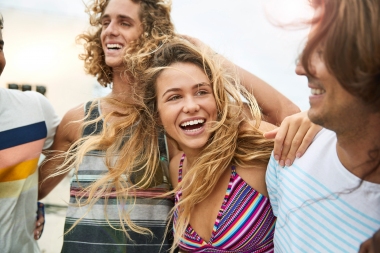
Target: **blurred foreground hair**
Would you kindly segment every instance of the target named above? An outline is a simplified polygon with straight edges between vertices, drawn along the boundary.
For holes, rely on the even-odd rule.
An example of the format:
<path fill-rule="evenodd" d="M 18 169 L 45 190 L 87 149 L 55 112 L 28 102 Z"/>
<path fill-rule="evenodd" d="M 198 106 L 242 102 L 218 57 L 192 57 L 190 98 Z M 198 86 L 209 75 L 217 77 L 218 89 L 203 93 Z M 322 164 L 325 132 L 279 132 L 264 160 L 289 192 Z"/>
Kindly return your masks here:
<path fill-rule="evenodd" d="M 312 66 L 310 64 L 313 53 L 317 51 L 321 52 L 321 56 L 328 70 L 338 81 L 342 87 L 368 105 L 375 111 L 380 112 L 380 0 L 310 0 L 312 6 L 322 14 L 315 17 L 311 22 L 315 27 L 312 31 L 300 59 L 302 65 L 309 76 L 313 76 Z"/>

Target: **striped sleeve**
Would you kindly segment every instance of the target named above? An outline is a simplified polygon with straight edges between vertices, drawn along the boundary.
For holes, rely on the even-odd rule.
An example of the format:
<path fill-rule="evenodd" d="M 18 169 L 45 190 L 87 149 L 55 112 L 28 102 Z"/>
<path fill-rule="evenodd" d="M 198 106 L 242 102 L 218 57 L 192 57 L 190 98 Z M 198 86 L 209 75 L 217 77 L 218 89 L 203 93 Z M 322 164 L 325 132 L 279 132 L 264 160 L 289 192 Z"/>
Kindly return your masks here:
<path fill-rule="evenodd" d="M 60 119 L 56 113 L 53 107 L 46 97 L 39 93 L 33 91 L 32 95 L 36 96 L 36 100 L 37 99 L 41 109 L 45 122 L 47 131 L 46 135 L 46 139 L 43 148 L 44 150 L 50 148 L 53 143 L 56 130 L 56 129 L 60 122 Z"/>
<path fill-rule="evenodd" d="M 272 153 L 267 167 L 266 176 L 266 183 L 269 196 L 274 215 L 277 217 L 278 215 L 278 189 L 279 183 L 278 185 L 277 165 L 278 167 L 277 162 L 274 158 Z"/>

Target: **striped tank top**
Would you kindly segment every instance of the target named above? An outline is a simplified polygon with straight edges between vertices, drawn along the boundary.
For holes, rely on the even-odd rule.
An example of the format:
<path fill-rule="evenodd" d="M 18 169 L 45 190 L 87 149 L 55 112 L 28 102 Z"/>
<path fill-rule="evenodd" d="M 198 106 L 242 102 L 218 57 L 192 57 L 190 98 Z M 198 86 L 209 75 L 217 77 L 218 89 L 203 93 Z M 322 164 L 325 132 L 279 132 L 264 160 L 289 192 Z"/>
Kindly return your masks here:
<path fill-rule="evenodd" d="M 90 210 L 88 206 L 78 207 L 74 205 L 69 205 L 65 222 L 65 233 L 79 219 L 84 216 L 84 218 L 76 225 L 72 231 L 64 235 L 64 241 L 61 253 L 85 252 L 112 253 L 168 252 L 172 244 L 172 238 L 166 234 L 167 218 L 175 200 L 171 196 L 164 198 L 159 196 L 170 191 L 170 186 L 165 171 L 158 170 L 156 176 L 156 184 L 145 190 L 136 190 L 135 194 L 136 198 L 135 202 L 128 203 L 123 206 L 116 200 L 116 194 L 112 193 L 108 200 L 105 211 L 105 200 L 102 196 Z M 81 194 L 83 189 L 102 177 L 108 170 L 104 162 L 104 152 L 100 151 L 90 151 L 84 158 L 83 162 L 80 166 L 76 176 L 74 173 L 70 187 L 70 204 L 77 204 L 77 197 L 83 196 L 84 200 L 89 196 Z M 129 230 L 129 239 L 121 229 L 119 214 L 121 208 L 129 209 L 133 204 L 133 208 L 130 213 L 130 218 L 135 224 L 148 229 L 153 233 L 153 236 L 140 234 Z M 103 121 L 99 121 L 86 127 L 83 132 L 83 136 L 93 135 L 98 134 L 102 131 Z M 160 135 L 159 139 L 161 163 L 162 167 L 167 166 L 167 161 L 166 146 L 164 136 Z M 86 115 L 89 114 L 88 120 L 94 120 L 100 116 L 101 112 L 99 106 L 90 111 L 91 102 L 86 104 L 85 111 Z M 132 182 L 136 175 L 130 175 Z"/>
<path fill-rule="evenodd" d="M 237 174 L 234 166 L 232 166 L 230 179 L 223 202 L 215 222 L 210 240 L 209 242 L 204 241 L 189 224 L 183 237 L 181 238 L 179 248 L 187 252 L 197 252 L 240 253 L 259 252 L 273 252 L 273 240 L 275 223 L 276 219 L 273 214 L 269 199 L 258 192 L 251 187 Z M 182 178 L 182 168 L 185 154 L 181 157 L 179 168 L 178 181 L 181 182 Z M 182 191 L 177 191 L 175 198 L 177 204 L 182 195 Z M 178 217 L 178 208 L 174 213 L 174 225 Z"/>

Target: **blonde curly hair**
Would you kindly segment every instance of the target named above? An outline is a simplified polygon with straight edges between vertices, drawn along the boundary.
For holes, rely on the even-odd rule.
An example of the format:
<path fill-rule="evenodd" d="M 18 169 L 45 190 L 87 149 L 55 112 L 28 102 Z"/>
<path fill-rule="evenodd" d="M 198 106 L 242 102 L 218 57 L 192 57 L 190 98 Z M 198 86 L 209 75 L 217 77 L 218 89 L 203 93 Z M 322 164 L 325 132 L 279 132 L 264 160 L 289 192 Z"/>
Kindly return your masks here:
<path fill-rule="evenodd" d="M 131 0 L 131 1 L 140 5 L 139 17 L 142 24 L 143 32 L 136 41 L 131 42 L 126 52 L 126 57 L 138 51 L 141 53 L 145 53 L 150 52 L 163 41 L 173 36 L 174 34 L 174 27 L 171 21 L 170 15 L 171 7 L 171 0 Z M 113 73 L 112 68 L 106 65 L 100 36 L 102 31 L 101 20 L 103 14 L 110 0 L 95 0 L 90 4 L 88 5 L 86 11 L 90 17 L 89 19 L 91 27 L 88 32 L 81 34 L 77 36 L 77 42 L 84 44 L 84 53 L 80 54 L 79 58 L 84 61 L 85 69 L 86 73 L 96 76 L 98 81 L 101 85 L 106 87 L 107 85 L 112 83 L 113 77 Z"/>
<path fill-rule="evenodd" d="M 148 115 L 142 113 L 145 109 L 141 95 L 135 87 L 131 88 L 137 92 L 130 95 L 131 99 L 128 104 L 109 97 L 103 97 L 99 101 L 117 109 L 106 115 L 101 115 L 97 118 L 89 120 L 90 113 L 83 120 L 82 128 L 92 125 L 102 124 L 103 128 L 100 134 L 85 136 L 73 143 L 66 153 L 56 156 L 65 160 L 49 177 L 52 177 L 69 172 L 74 167 L 77 173 L 86 155 L 94 151 L 104 152 L 104 162 L 109 171 L 101 178 L 82 190 L 77 199 L 77 206 L 88 206 L 87 212 L 79 219 L 72 226 L 66 233 L 70 232 L 84 217 L 99 199 L 104 198 L 105 202 L 105 216 L 108 221 L 106 210 L 108 200 L 111 195 L 116 195 L 118 204 L 128 206 L 122 210 L 118 210 L 121 228 L 129 239 L 128 230 L 143 234 L 154 234 L 148 229 L 134 224 L 130 218 L 130 213 L 133 208 L 136 198 L 135 191 L 162 184 L 162 173 L 166 164 L 160 160 L 160 153 L 158 149 L 158 141 L 159 133 L 152 133 L 147 131 L 149 124 L 154 120 Z M 124 68 L 127 75 L 131 80 L 129 85 L 134 86 L 134 80 L 139 78 L 140 69 L 149 65 L 149 60 L 156 50 L 161 47 L 163 43 L 174 36 L 174 27 L 170 18 L 171 0 L 130 0 L 140 5 L 139 17 L 144 30 L 137 40 L 130 43 L 124 57 Z M 110 0 L 94 0 L 87 8 L 92 28 L 86 33 L 79 35 L 77 39 L 84 42 L 85 52 L 79 56 L 84 60 L 87 73 L 94 75 L 103 86 L 112 83 L 113 75 L 112 68 L 106 65 L 100 38 L 102 29 L 100 20 Z M 135 55 L 140 55 L 138 68 L 131 64 L 130 58 L 137 59 Z M 96 108 L 98 101 L 94 101 L 90 107 L 90 111 Z"/>

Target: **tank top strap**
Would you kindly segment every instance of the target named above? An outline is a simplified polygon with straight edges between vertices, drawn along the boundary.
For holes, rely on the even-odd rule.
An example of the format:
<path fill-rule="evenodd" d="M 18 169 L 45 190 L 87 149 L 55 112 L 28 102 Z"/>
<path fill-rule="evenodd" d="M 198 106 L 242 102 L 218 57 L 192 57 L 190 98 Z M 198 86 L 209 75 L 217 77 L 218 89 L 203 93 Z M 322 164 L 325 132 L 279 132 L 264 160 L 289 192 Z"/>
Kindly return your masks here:
<path fill-rule="evenodd" d="M 178 182 L 179 184 L 182 180 L 182 172 L 183 164 L 185 157 L 185 153 L 184 153 L 181 158 L 180 160 L 178 174 Z"/>
<path fill-rule="evenodd" d="M 231 167 L 231 173 L 233 177 L 234 178 L 235 178 L 237 174 L 236 171 L 236 167 L 237 166 L 233 165 Z"/>

